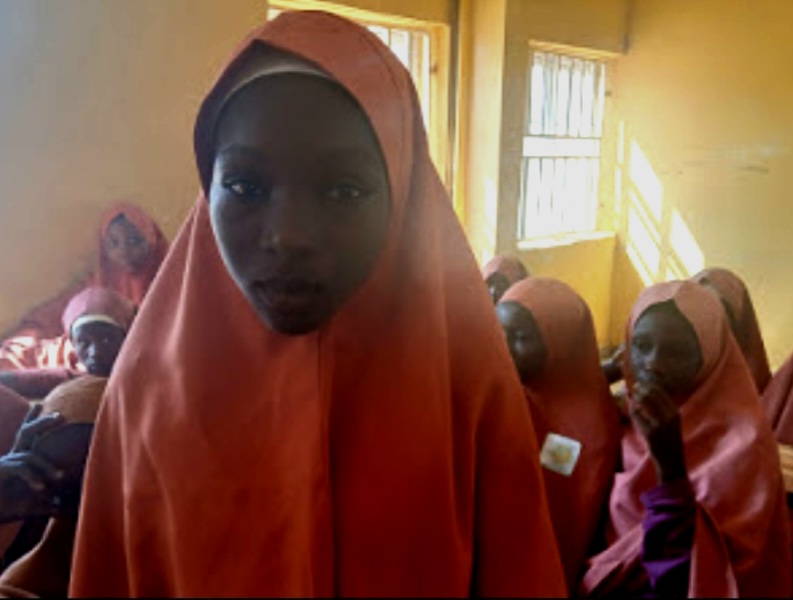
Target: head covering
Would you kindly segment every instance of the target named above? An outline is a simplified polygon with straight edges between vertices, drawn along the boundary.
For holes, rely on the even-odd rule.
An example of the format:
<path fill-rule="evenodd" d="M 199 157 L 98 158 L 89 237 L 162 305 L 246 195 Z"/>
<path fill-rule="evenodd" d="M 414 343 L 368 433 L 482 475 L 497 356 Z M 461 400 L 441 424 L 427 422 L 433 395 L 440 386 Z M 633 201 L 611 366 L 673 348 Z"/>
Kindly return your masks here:
<path fill-rule="evenodd" d="M 740 347 L 748 363 L 758 390 L 761 394 L 772 377 L 765 348 L 758 321 L 747 287 L 739 277 L 729 270 L 722 268 L 710 268 L 702 271 L 693 276 L 692 280 L 698 283 L 709 284 L 716 290 L 723 300 L 731 308 L 736 324 L 736 337 Z"/>
<path fill-rule="evenodd" d="M 67 596 L 75 527 L 74 519 L 64 516 L 50 519 L 47 528 L 38 544 L 27 553 L 5 569 L 0 576 L 0 597 L 63 597 Z M 45 457 L 59 459 L 53 462 L 63 468 L 67 464 L 84 462 L 91 434 L 83 430 L 76 432 L 69 425 L 94 423 L 107 381 L 105 378 L 86 375 L 58 387 L 44 399 L 41 415 L 60 413 L 64 418 L 64 424 L 46 433 L 35 442 L 34 451 Z M 69 452 L 68 460 L 64 460 L 63 452 Z"/>
<path fill-rule="evenodd" d="M 64 424 L 89 424 L 95 422 L 101 401 L 107 382 L 107 378 L 88 375 L 83 375 L 71 381 L 62 384 L 53 390 L 42 402 L 42 416 L 49 414 L 58 413 L 64 417 Z"/>
<path fill-rule="evenodd" d="M 476 264 L 429 156 L 420 110 L 409 74 L 375 35 L 345 19 L 319 12 L 289 12 L 249 35 L 203 106 L 196 127 L 196 154 L 200 171 L 211 163 L 211 127 L 204 122 L 254 48 L 277 47 L 320 67 L 356 99 L 371 122 L 385 156 L 391 187 L 392 210 L 384 247 L 369 278 L 328 323 L 304 336 L 285 336 L 265 327 L 224 269 L 211 229 L 206 198 L 201 195 L 181 230 L 117 362 L 98 421 L 85 481 L 70 594 L 75 595 L 262 596 L 563 595 L 565 588 L 547 508 L 529 412 Z"/>
<path fill-rule="evenodd" d="M 783 484 L 776 444 L 760 407 L 752 378 L 728 326 L 727 319 L 715 296 L 691 281 L 662 283 L 649 288 L 641 294 L 631 314 L 625 348 L 629 348 L 634 326 L 648 308 L 671 300 L 695 330 L 703 360 L 696 386 L 680 410 L 687 471 L 698 503 L 689 584 L 689 597 L 789 596 L 791 592 L 791 549 Z M 634 427 L 629 429 L 623 440 L 624 472 L 617 474 L 611 497 L 607 532 L 609 547 L 592 559 L 579 593 L 598 596 L 618 593 L 645 577 L 639 562 L 642 545 L 644 508 L 639 497 L 658 483 L 647 445 Z M 634 378 L 629 363 L 626 367 L 626 381 L 630 386 Z"/>
<path fill-rule="evenodd" d="M 125 203 L 118 203 L 107 210 L 102 218 L 99 234 L 98 262 L 93 279 L 93 285 L 111 289 L 123 295 L 136 305 L 140 305 L 155 277 L 168 251 L 168 241 L 153 218 L 138 206 Z M 116 218 L 122 215 L 137 229 L 148 243 L 149 251 L 147 261 L 141 271 L 133 274 L 125 271 L 113 263 L 106 254 L 104 244 L 110 225 Z"/>
<path fill-rule="evenodd" d="M 73 297 L 64 311 L 62 319 L 64 332 L 67 336 L 71 336 L 75 327 L 88 322 L 103 322 L 113 324 L 125 331 L 129 330 L 136 312 L 135 306 L 122 295 L 109 289 L 98 287 L 89 287 Z"/>
<path fill-rule="evenodd" d="M 621 432 L 620 414 L 601 369 L 595 331 L 590 311 L 584 300 L 566 284 L 550 278 L 532 277 L 511 286 L 500 302 L 515 301 L 531 312 L 543 338 L 547 353 L 543 370 L 525 386 L 538 442 L 542 446 L 549 432 L 581 442 L 581 451 L 572 474 L 568 476 L 547 469 L 543 470 L 553 523 L 569 585 L 574 589 L 584 567 L 588 551 L 601 519 L 619 459 Z"/>
<path fill-rule="evenodd" d="M 511 286 L 512 285 L 529 276 L 528 271 L 519 258 L 509 255 L 498 255 L 486 263 L 482 270 L 482 275 L 485 280 L 489 279 L 494 273 L 499 273 L 505 277 Z"/>

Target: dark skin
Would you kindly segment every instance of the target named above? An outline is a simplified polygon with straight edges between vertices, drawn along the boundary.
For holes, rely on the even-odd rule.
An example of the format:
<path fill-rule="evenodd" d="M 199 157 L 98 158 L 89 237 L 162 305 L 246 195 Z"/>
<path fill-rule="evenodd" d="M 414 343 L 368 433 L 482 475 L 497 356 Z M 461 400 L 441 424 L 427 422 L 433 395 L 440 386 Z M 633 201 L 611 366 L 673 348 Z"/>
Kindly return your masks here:
<path fill-rule="evenodd" d="M 679 409 L 697 386 L 697 380 L 703 361 L 697 337 L 691 325 L 670 301 L 650 308 L 639 318 L 634 328 L 629 347 L 631 367 L 635 378 L 631 395 L 630 415 L 637 428 L 646 441 L 654 463 L 659 482 L 664 483 L 687 477 Z"/>
<path fill-rule="evenodd" d="M 146 266 L 150 250 L 148 242 L 141 232 L 122 214 L 113 219 L 109 225 L 103 241 L 104 251 L 111 263 L 130 273 L 139 273 Z"/>
<path fill-rule="evenodd" d="M 490 275 L 486 280 L 486 284 L 492 301 L 494 305 L 498 303 L 504 294 L 510 286 L 509 280 L 502 274 L 497 272 Z"/>
<path fill-rule="evenodd" d="M 0 458 L 0 524 L 27 518 L 56 516 L 63 513 L 64 505 L 62 498 L 64 494 L 70 496 L 76 495 L 67 482 L 65 472 L 34 452 L 33 448 L 37 440 L 43 435 L 62 425 L 64 419 L 59 415 L 47 415 L 40 418 L 41 404 L 31 408 L 18 432 L 14 446 L 10 452 Z"/>
<path fill-rule="evenodd" d="M 531 312 L 517 302 L 505 301 L 498 304 L 496 308 L 497 315 L 505 334 L 509 350 L 521 380 L 526 385 L 539 375 L 545 363 L 547 356 L 547 350 L 540 331 Z"/>
<path fill-rule="evenodd" d="M 384 244 L 391 206 L 388 174 L 377 139 L 366 116 L 351 97 L 338 85 L 318 77 L 291 74 L 266 77 L 244 87 L 226 104 L 216 128 L 216 149 L 209 199 L 212 228 L 228 272 L 263 322 L 277 332 L 293 335 L 308 334 L 326 323 L 369 276 Z"/>
<path fill-rule="evenodd" d="M 625 349 L 622 343 L 614 352 L 611 356 L 601 362 L 601 368 L 609 384 L 615 383 L 623 379 L 622 365 Z"/>
<path fill-rule="evenodd" d="M 102 322 L 87 322 L 73 329 L 71 338 L 79 362 L 83 364 L 89 374 L 101 377 L 109 377 L 110 373 L 124 341 L 126 335 L 123 329 L 111 324 Z"/>

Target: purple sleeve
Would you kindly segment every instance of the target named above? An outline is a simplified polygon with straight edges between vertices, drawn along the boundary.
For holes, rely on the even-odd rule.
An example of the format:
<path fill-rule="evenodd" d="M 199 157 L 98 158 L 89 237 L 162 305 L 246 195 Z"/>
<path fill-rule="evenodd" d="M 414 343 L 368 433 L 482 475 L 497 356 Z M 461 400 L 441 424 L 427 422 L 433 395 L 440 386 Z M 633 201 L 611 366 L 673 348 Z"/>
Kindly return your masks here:
<path fill-rule="evenodd" d="M 696 500 L 689 480 L 685 478 L 661 484 L 641 495 L 641 500 L 646 510 L 643 526 L 644 534 L 642 563 L 648 576 L 651 589 L 650 597 L 686 597 L 688 592 L 690 566 L 696 519 Z"/>

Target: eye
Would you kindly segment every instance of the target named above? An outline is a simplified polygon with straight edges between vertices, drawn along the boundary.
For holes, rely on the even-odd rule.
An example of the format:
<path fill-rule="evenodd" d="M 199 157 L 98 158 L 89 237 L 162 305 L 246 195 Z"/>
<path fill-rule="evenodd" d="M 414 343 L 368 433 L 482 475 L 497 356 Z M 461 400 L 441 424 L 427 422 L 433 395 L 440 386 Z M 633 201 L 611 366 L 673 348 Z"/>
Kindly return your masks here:
<path fill-rule="evenodd" d="M 266 198 L 269 194 L 269 187 L 261 185 L 257 182 L 251 179 L 243 178 L 231 178 L 223 180 L 222 185 L 225 190 L 241 200 L 251 201 Z"/>
<path fill-rule="evenodd" d="M 326 192 L 327 197 L 333 200 L 341 201 L 350 200 L 359 200 L 366 196 L 367 192 L 361 187 L 355 184 L 349 183 L 342 183 L 330 187 Z"/>

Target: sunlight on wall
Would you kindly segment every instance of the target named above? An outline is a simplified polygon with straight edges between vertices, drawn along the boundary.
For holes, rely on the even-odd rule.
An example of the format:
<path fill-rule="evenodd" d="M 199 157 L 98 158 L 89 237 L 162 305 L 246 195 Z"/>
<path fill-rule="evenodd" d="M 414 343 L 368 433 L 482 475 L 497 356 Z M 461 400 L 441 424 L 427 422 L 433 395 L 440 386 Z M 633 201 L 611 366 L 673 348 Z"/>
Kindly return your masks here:
<path fill-rule="evenodd" d="M 480 225 L 481 230 L 487 241 L 481 252 L 480 260 L 480 264 L 484 264 L 494 256 L 496 230 L 498 215 L 498 193 L 496 185 L 492 178 L 486 176 L 485 185 L 484 222 Z"/>
<path fill-rule="evenodd" d="M 622 226 L 620 231 L 627 255 L 644 285 L 650 285 L 657 282 L 690 277 L 704 267 L 705 256 L 680 212 L 665 201 L 663 185 L 655 169 L 636 140 L 631 140 L 628 155 L 625 155 L 625 126 L 622 122 L 619 127 L 620 138 L 615 188 L 620 195 L 616 204 L 618 212 L 622 212 Z"/>

